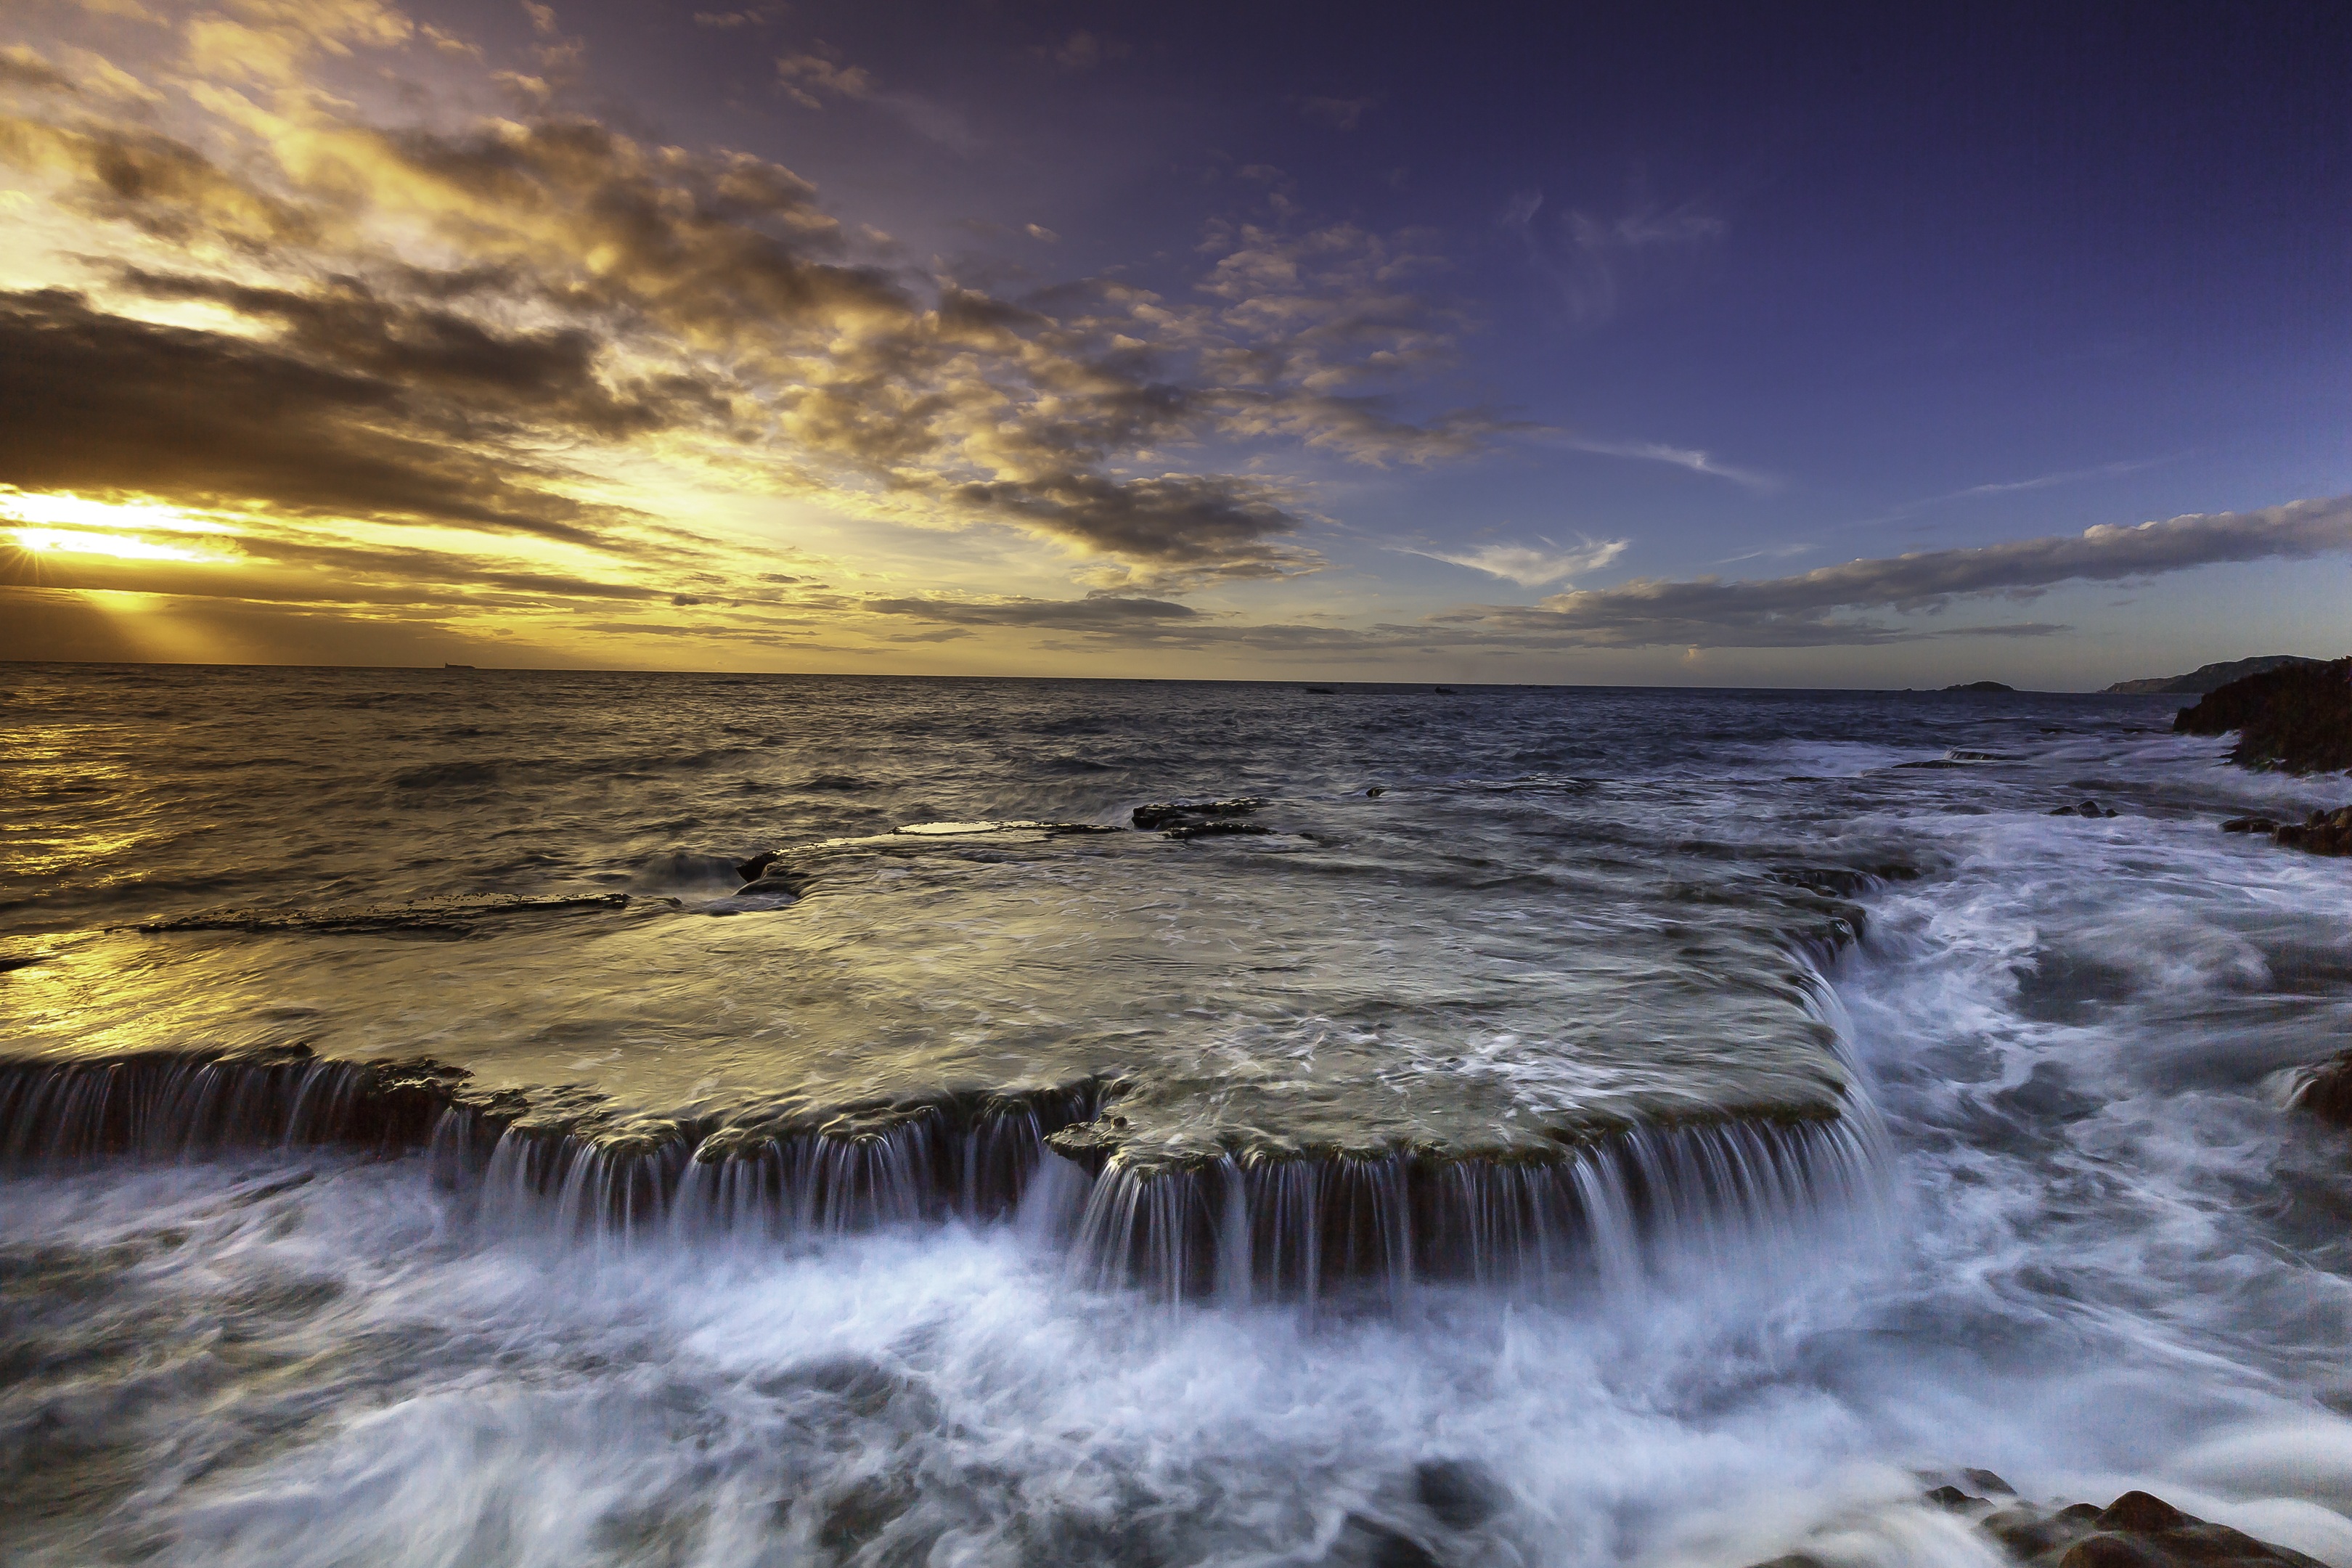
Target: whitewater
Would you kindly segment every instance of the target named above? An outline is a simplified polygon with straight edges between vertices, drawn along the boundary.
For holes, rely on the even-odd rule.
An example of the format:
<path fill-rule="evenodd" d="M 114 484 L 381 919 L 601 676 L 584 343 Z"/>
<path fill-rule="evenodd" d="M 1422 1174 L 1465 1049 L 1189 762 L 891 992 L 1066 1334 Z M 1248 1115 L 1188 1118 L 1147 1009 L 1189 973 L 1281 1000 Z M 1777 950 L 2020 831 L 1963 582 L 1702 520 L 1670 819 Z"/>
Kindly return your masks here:
<path fill-rule="evenodd" d="M 2030 1498 L 2103 1501 L 2131 1486 L 2331 1563 L 2352 1565 L 2352 1174 L 2345 1134 L 2287 1106 L 2292 1071 L 2352 1045 L 2352 883 L 2341 866 L 2218 831 L 2222 816 L 2339 805 L 2324 782 L 2243 773 L 2148 698 L 854 680 L 338 671 L 169 671 L 17 666 L 5 672 L 9 824 L 0 869 L 0 1553 L 23 1563 L 1252 1563 L 1998 1564 L 1997 1544 L 1923 1491 L 1989 1469 Z M 130 1061 L 247 1065 L 285 1085 L 428 1056 L 441 1066 L 412 1139 L 331 1137 L 318 1101 L 188 1118 L 189 1098 L 143 1100 L 135 1128 L 84 1090 Z M 1249 798 L 1264 831 L 1176 842 L 1131 826 L 1136 805 Z M 1018 837 L 898 835 L 935 823 L 1066 823 L 1117 831 Z M 770 851 L 807 872 L 793 895 L 746 894 L 736 867 Z M 792 1150 L 831 1158 L 832 1206 L 796 1202 Z M 694 1197 L 757 1169 L 760 1203 Z M 483 900 L 616 900 L 480 913 Z"/>

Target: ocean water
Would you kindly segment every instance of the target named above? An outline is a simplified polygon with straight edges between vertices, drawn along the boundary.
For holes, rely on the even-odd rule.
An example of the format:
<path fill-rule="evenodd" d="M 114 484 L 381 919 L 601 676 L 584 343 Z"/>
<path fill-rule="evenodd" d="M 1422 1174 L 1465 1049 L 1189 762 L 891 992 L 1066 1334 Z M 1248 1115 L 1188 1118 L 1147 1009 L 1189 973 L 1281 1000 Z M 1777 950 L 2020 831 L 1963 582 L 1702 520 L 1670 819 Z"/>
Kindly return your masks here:
<path fill-rule="evenodd" d="M 1975 1466 L 2038 1498 L 2103 1501 L 2130 1485 L 2336 1564 L 2352 1564 L 2352 1145 L 2284 1108 L 2284 1074 L 2352 1044 L 2352 881 L 2341 867 L 2216 831 L 2221 816 L 2340 804 L 2327 783 L 2246 775 L 2168 731 L 2161 699 L 1507 689 L 91 668 L 1 670 L 8 812 L 1 847 L 0 1383 L 0 1556 L 29 1563 L 1752 1563 L 1801 1551 L 1828 1564 L 1999 1563 L 1990 1541 L 1919 1493 Z M 1139 804 L 1244 796 L 1265 835 L 896 833 L 919 823 L 1124 825 Z M 438 1061 L 409 1137 L 341 1110 L 375 1091 L 334 1063 Z M 739 894 L 735 865 L 768 849 L 804 873 L 796 897 Z M 2051 816 L 2087 795 L 2116 816 Z"/>

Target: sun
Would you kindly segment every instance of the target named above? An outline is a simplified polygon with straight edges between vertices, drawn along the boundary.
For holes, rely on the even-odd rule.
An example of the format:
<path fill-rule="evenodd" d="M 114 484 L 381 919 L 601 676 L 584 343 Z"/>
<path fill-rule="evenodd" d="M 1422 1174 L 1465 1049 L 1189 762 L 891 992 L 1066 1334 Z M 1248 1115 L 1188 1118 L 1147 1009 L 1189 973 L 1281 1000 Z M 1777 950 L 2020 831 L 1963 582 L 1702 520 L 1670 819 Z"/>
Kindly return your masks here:
<path fill-rule="evenodd" d="M 0 489 L 0 522 L 18 548 L 26 552 L 101 555 L 128 560 L 215 562 L 229 559 L 225 553 L 202 547 L 199 537 L 234 532 L 227 524 L 187 514 L 161 503 L 99 501 L 70 494 L 42 494 Z"/>

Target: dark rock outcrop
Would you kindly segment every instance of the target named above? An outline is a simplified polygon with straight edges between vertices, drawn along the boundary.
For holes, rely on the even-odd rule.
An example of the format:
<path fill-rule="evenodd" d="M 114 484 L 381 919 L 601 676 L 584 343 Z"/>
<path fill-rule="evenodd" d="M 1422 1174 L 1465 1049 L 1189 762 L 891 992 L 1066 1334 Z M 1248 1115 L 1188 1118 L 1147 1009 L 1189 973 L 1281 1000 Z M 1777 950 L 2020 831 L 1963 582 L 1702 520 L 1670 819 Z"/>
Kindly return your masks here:
<path fill-rule="evenodd" d="M 1251 825 L 1243 825 L 1231 820 L 1254 814 L 1267 804 L 1260 797 L 1235 797 L 1204 802 L 1159 802 L 1135 807 L 1130 819 L 1137 829 L 1162 829 L 1170 837 L 1187 838 L 1217 833 L 1264 833 L 1271 830 Z"/>
<path fill-rule="evenodd" d="M 2113 818 L 2120 814 L 2112 808 L 2103 808 L 2097 801 L 2086 798 L 2075 805 L 2063 805 L 2052 810 L 2048 815 L 2066 816 L 2070 816 L 2092 819 Z"/>
<path fill-rule="evenodd" d="M 2220 687 L 2175 716 L 2175 733 L 2215 736 L 2235 730 L 2240 737 L 2229 756 L 2238 765 L 2298 773 L 2352 771 L 2352 657 L 2325 664 L 2299 663 L 2252 675 Z"/>
<path fill-rule="evenodd" d="M 2229 819 L 2220 825 L 2224 832 L 2268 835 L 2283 847 L 2301 849 L 2313 854 L 2333 857 L 2352 857 L 2352 805 L 2330 812 L 2315 810 L 2301 824 L 2282 824 L 2264 816 L 2250 816 Z"/>
<path fill-rule="evenodd" d="M 2053 1506 L 2021 1501 L 1990 1471 L 1963 1471 L 1969 1483 L 2003 1497 L 2000 1504 L 1947 1484 L 1925 1492 L 1923 1501 L 1965 1515 L 1979 1514 L 1979 1526 L 2017 1561 L 2043 1568 L 2315 1568 L 2317 1561 L 2293 1550 L 2265 1542 L 2229 1527 L 2200 1520 L 2142 1490 L 2126 1491 L 2104 1509 L 2085 1503 Z M 1754 1568 L 1822 1568 L 1820 1558 L 1797 1551 Z"/>
<path fill-rule="evenodd" d="M 1274 830 L 1261 824 L 1213 819 L 1206 821 L 1184 823 L 1164 829 L 1164 837 L 1181 841 L 1208 837 L 1233 835 L 1257 836 L 1270 835 Z"/>
<path fill-rule="evenodd" d="M 2299 656 L 2274 655 L 2208 664 L 2189 674 L 2176 677 L 2142 679 L 2117 682 L 2103 689 L 2108 694 L 2202 696 L 2240 679 L 2286 667 L 2320 664 L 2324 661 Z"/>
<path fill-rule="evenodd" d="M 2342 1126 L 2352 1127 L 2352 1051 L 2347 1051 L 2315 1067 L 2302 1070 L 2289 1098 L 2291 1105 Z"/>
<path fill-rule="evenodd" d="M 1942 689 L 1948 692 L 1970 692 L 2010 693 L 2017 689 L 2002 682 L 1986 679 L 1948 686 Z"/>
<path fill-rule="evenodd" d="M 2188 1568 L 2191 1564 L 2247 1568 L 2317 1568 L 2315 1560 L 2292 1550 L 2267 1543 L 2231 1528 L 2200 1520 L 2146 1492 L 2125 1492 L 2104 1510 L 2084 1503 L 2051 1510 L 2016 1502 L 1982 1519 L 1981 1527 L 2021 1560 L 2052 1568 Z"/>
<path fill-rule="evenodd" d="M 2330 812 L 2314 811 L 2304 824 L 2282 824 L 2274 829 L 2273 838 L 2280 845 L 2326 856 L 2352 856 L 2352 805 Z"/>

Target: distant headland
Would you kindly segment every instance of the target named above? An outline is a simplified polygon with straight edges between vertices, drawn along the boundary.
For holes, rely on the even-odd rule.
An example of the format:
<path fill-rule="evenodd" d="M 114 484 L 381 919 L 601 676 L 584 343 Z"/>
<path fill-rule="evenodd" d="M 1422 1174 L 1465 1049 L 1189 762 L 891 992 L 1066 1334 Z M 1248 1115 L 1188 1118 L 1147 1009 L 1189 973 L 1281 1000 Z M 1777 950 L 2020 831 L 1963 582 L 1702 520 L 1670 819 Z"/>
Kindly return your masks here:
<path fill-rule="evenodd" d="M 2271 655 L 2204 665 L 2189 674 L 2120 681 L 2103 689 L 2108 694 L 2164 695 L 2206 695 L 2239 679 L 2289 666 L 2317 664 L 2325 661 L 2302 656 Z"/>

